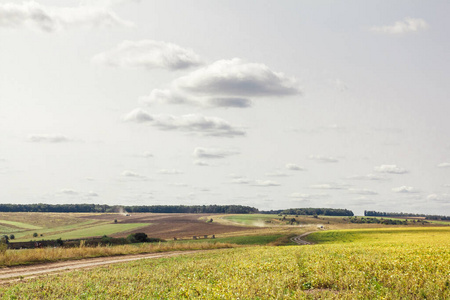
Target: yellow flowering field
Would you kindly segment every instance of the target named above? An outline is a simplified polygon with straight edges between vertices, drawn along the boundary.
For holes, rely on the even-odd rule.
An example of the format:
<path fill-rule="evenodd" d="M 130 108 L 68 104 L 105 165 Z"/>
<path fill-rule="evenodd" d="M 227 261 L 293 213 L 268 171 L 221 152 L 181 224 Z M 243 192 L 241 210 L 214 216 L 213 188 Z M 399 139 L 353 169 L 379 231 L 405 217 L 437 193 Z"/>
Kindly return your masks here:
<path fill-rule="evenodd" d="M 319 299 L 450 299 L 450 228 L 354 230 L 316 233 L 310 238 L 320 242 L 322 236 L 326 243 L 306 246 L 265 247 L 253 247 L 206 251 L 199 254 L 153 260 L 144 260 L 93 269 L 65 273 L 57 276 L 49 276 L 7 286 L 0 287 L 0 293 L 3 299 L 41 299 L 45 298 L 72 299 Z"/>

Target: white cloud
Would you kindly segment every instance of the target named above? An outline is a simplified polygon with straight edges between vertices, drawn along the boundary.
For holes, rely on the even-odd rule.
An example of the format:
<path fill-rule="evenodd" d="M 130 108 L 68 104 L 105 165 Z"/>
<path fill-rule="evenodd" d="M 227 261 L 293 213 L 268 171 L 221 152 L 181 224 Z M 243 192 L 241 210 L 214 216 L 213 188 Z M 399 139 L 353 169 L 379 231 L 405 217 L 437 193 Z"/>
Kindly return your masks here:
<path fill-rule="evenodd" d="M 252 180 L 245 178 L 234 178 L 231 182 L 231 183 L 236 184 L 249 184 L 253 181 Z"/>
<path fill-rule="evenodd" d="M 147 177 L 143 175 L 133 172 L 134 171 L 132 171 L 127 170 L 123 171 L 121 175 L 125 177 L 137 179 L 147 179 Z"/>
<path fill-rule="evenodd" d="M 295 79 L 287 77 L 282 73 L 274 72 L 265 65 L 256 63 L 249 63 L 237 58 L 229 60 L 219 60 L 201 69 L 197 70 L 186 76 L 180 78 L 175 81 L 175 85 L 182 90 L 196 95 L 249 96 L 282 96 L 299 94 L 300 90 Z"/>
<path fill-rule="evenodd" d="M 449 168 L 450 166 L 450 162 L 445 162 L 438 164 L 438 166 L 436 167 L 443 168 Z"/>
<path fill-rule="evenodd" d="M 92 191 L 89 191 L 87 194 L 88 197 L 97 197 L 100 196 L 96 193 Z"/>
<path fill-rule="evenodd" d="M 431 194 L 427 196 L 427 200 L 440 203 L 443 204 L 450 204 L 450 194 Z"/>
<path fill-rule="evenodd" d="M 298 165 L 291 163 L 289 163 L 285 165 L 286 169 L 296 171 L 301 171 L 305 170 L 304 168 Z"/>
<path fill-rule="evenodd" d="M 346 185 L 340 184 L 318 184 L 310 186 L 310 188 L 315 189 L 333 190 L 342 190 L 347 188 Z"/>
<path fill-rule="evenodd" d="M 421 31 L 421 30 L 425 30 L 429 28 L 429 26 L 426 21 L 420 18 L 411 18 L 407 17 L 402 21 L 396 21 L 393 25 L 381 26 L 375 26 L 371 28 L 371 31 L 378 33 L 393 34 L 398 34 L 396 35 L 402 34 Z"/>
<path fill-rule="evenodd" d="M 183 172 L 183 171 L 176 169 L 162 169 L 158 171 L 159 174 L 170 175 L 175 175 L 182 174 Z"/>
<path fill-rule="evenodd" d="M 321 199 L 329 197 L 329 195 L 324 193 L 316 194 L 309 194 L 297 193 L 293 193 L 289 195 L 290 198 L 294 198 L 298 200 L 308 200 L 308 201 L 316 199 Z"/>
<path fill-rule="evenodd" d="M 352 188 L 348 189 L 349 192 L 354 194 L 365 195 L 377 195 L 378 193 L 374 191 L 367 189 L 357 189 Z"/>
<path fill-rule="evenodd" d="M 220 60 L 177 79 L 173 82 L 170 90 L 153 90 L 149 96 L 142 99 L 148 104 L 155 103 L 186 104 L 210 107 L 234 107 L 243 108 L 250 107 L 252 103 L 249 97 L 263 97 L 274 96 L 278 97 L 301 94 L 301 90 L 296 80 L 281 73 L 272 71 L 264 64 L 246 62 L 237 58 L 229 60 Z"/>
<path fill-rule="evenodd" d="M 192 114 L 180 116 L 166 115 L 152 115 L 141 109 L 135 109 L 124 117 L 124 121 L 140 123 L 147 123 L 162 130 L 171 130 L 198 133 L 206 136 L 229 137 L 241 136 L 245 135 L 245 131 L 239 128 L 233 126 L 224 120 L 219 118 Z"/>
<path fill-rule="evenodd" d="M 281 185 L 277 182 L 269 180 L 253 180 L 246 178 L 242 177 L 240 178 L 236 178 L 231 181 L 231 183 L 236 184 L 249 185 L 253 186 L 264 187 L 279 186 Z"/>
<path fill-rule="evenodd" d="M 197 160 L 193 162 L 195 164 L 193 165 L 202 166 L 209 166 L 209 163 L 206 162 L 201 160 Z"/>
<path fill-rule="evenodd" d="M 219 159 L 226 158 L 226 157 L 239 154 L 239 152 L 238 151 L 228 150 L 213 148 L 207 148 L 197 147 L 194 151 L 193 155 L 198 158 L 207 159 Z"/>
<path fill-rule="evenodd" d="M 396 165 L 381 165 L 374 168 L 375 171 L 380 173 L 399 174 L 404 174 L 409 172 L 405 169 L 401 168 Z"/>
<path fill-rule="evenodd" d="M 369 199 L 364 196 L 363 196 L 361 197 L 360 197 L 353 199 L 352 204 L 355 205 L 361 205 L 359 206 L 366 205 L 374 205 L 380 202 L 372 199 Z"/>
<path fill-rule="evenodd" d="M 276 171 L 274 172 L 266 173 L 265 176 L 272 177 L 284 177 L 291 176 L 285 173 L 280 171 Z"/>
<path fill-rule="evenodd" d="M 266 180 L 256 180 L 250 185 L 264 187 L 276 186 L 280 186 L 280 184 L 274 181 Z"/>
<path fill-rule="evenodd" d="M 318 162 L 331 163 L 336 163 L 340 161 L 337 158 L 324 156 L 318 155 L 310 155 L 309 158 Z"/>
<path fill-rule="evenodd" d="M 13 28 L 27 27 L 47 32 L 51 32 L 71 28 L 88 27 L 86 28 L 99 27 L 126 26 L 132 26 L 131 22 L 123 20 L 107 7 L 91 6 L 87 6 L 83 5 L 74 7 L 51 7 L 40 4 L 34 1 L 27 1 L 19 4 L 15 3 L 10 3 L 0 4 L 0 27 Z"/>
<path fill-rule="evenodd" d="M 392 188 L 392 192 L 393 191 L 397 193 L 417 193 L 417 192 L 413 187 L 407 186 L 402 186 L 398 187 Z"/>
<path fill-rule="evenodd" d="M 124 41 L 111 50 L 100 53 L 94 56 L 91 60 L 95 63 L 103 64 L 115 67 L 139 68 L 152 69 L 159 68 L 173 70 L 183 69 L 201 64 L 200 57 L 190 49 L 183 48 L 175 44 L 162 41 L 146 40 L 142 40 L 140 41 Z"/>
<path fill-rule="evenodd" d="M 386 177 L 386 176 L 374 174 L 369 174 L 365 175 L 354 175 L 347 178 L 347 179 L 356 180 L 365 180 L 378 181 L 386 180 L 390 179 Z"/>
<path fill-rule="evenodd" d="M 63 189 L 58 192 L 61 194 L 72 196 L 78 195 L 79 193 L 71 189 Z"/>
<path fill-rule="evenodd" d="M 60 143 L 69 142 L 72 140 L 67 137 L 63 135 L 53 134 L 34 134 L 36 135 L 31 135 L 27 138 L 29 142 L 40 143 Z"/>

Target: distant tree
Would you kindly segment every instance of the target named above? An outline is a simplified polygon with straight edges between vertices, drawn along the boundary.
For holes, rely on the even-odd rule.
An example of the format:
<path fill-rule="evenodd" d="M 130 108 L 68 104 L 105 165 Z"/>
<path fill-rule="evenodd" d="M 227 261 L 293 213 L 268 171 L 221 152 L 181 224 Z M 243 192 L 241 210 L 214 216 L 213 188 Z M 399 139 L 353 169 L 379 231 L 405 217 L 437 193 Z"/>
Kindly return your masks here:
<path fill-rule="evenodd" d="M 14 238 L 15 240 L 15 235 L 13 234 L 12 233 L 9 237 L 9 239 L 13 240 Z"/>
<path fill-rule="evenodd" d="M 38 233 L 34 232 L 36 233 L 33 233 L 33 237 L 38 237 Z"/>

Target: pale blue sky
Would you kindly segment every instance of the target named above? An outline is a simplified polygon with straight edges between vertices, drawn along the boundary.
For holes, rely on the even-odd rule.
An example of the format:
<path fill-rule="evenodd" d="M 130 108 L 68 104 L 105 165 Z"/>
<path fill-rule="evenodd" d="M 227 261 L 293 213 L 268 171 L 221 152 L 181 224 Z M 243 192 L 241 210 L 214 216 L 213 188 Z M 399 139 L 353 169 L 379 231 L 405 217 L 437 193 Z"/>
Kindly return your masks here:
<path fill-rule="evenodd" d="M 0 183 L 0 201 L 4 203 L 92 203 L 149 205 L 158 204 L 242 204 L 264 209 L 278 209 L 294 207 L 330 207 L 351 209 L 359 215 L 365 210 L 450 214 L 450 153 L 449 54 L 450 3 L 446 1 L 80 1 L 0 1 Z"/>

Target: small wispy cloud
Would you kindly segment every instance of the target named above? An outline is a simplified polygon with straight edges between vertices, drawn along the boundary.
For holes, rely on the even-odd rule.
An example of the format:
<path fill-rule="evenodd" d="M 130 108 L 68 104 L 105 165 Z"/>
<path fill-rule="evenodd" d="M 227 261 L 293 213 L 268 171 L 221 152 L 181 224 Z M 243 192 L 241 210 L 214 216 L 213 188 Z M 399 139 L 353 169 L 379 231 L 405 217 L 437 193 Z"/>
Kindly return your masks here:
<path fill-rule="evenodd" d="M 348 188 L 348 186 L 344 184 L 330 183 L 322 183 L 324 184 L 319 184 L 311 185 L 310 188 L 315 189 L 332 190 L 343 190 Z"/>
<path fill-rule="evenodd" d="M 393 25 L 379 26 L 375 26 L 371 27 L 370 31 L 377 33 L 382 33 L 386 34 L 399 35 L 403 34 L 416 32 L 425 30 L 429 28 L 429 24 L 424 20 L 420 18 L 412 18 L 408 17 L 401 21 L 396 21 Z"/>
<path fill-rule="evenodd" d="M 291 175 L 288 174 L 280 171 L 276 171 L 274 172 L 270 172 L 265 174 L 265 176 L 272 177 L 287 177 Z"/>
<path fill-rule="evenodd" d="M 296 164 L 290 163 L 289 163 L 285 165 L 286 169 L 296 171 L 304 171 L 305 169 L 303 167 Z"/>
<path fill-rule="evenodd" d="M 169 175 L 174 175 L 183 174 L 183 171 L 176 169 L 161 169 L 156 173 L 160 174 Z"/>
<path fill-rule="evenodd" d="M 122 19 L 108 7 L 82 5 L 71 7 L 53 7 L 40 4 L 34 1 L 27 1 L 19 4 L 13 2 L 0 4 L 0 27 L 9 28 L 20 28 L 24 27 L 46 32 L 52 32 L 59 31 L 71 28 L 89 28 L 100 27 L 107 28 L 115 26 L 123 26 L 128 27 L 133 26 L 133 23 Z"/>
<path fill-rule="evenodd" d="M 392 191 L 398 193 L 417 193 L 418 191 L 414 188 L 410 186 L 402 186 L 398 187 L 392 188 Z"/>
<path fill-rule="evenodd" d="M 240 152 L 234 150 L 230 150 L 215 148 L 210 148 L 197 147 L 194 151 L 193 155 L 198 158 L 205 159 L 222 159 L 231 156 L 239 154 Z"/>
<path fill-rule="evenodd" d="M 333 157 L 318 155 L 311 155 L 310 154 L 309 159 L 319 162 L 328 163 L 336 163 L 340 161 L 337 158 Z"/>
<path fill-rule="evenodd" d="M 282 185 L 277 182 L 269 180 L 255 180 L 251 185 L 255 186 L 264 187 L 279 186 Z"/>
<path fill-rule="evenodd" d="M 438 194 L 434 193 L 436 194 L 431 194 L 427 196 L 427 200 L 435 202 L 442 204 L 450 205 L 450 194 Z"/>
<path fill-rule="evenodd" d="M 205 162 L 207 161 L 200 160 L 196 160 L 192 163 L 195 165 L 200 166 L 209 166 L 209 163 Z"/>
<path fill-rule="evenodd" d="M 183 69 L 201 64 L 201 60 L 199 56 L 190 49 L 183 48 L 175 44 L 162 41 L 146 40 L 138 41 L 124 41 L 111 50 L 100 53 L 96 55 L 92 58 L 92 62 L 115 67 L 140 68 L 149 69 L 162 68 L 160 69 L 176 70 Z"/>
<path fill-rule="evenodd" d="M 148 179 L 148 177 L 129 170 L 124 170 L 121 175 L 124 177 L 135 179 L 146 180 Z"/>
<path fill-rule="evenodd" d="M 278 186 L 282 185 L 277 182 L 269 180 L 253 180 L 246 178 L 242 177 L 240 178 L 235 178 L 230 182 L 233 184 L 238 184 L 254 186 L 261 187 L 268 187 Z"/>
<path fill-rule="evenodd" d="M 406 169 L 399 167 L 396 165 L 381 165 L 374 168 L 374 171 L 381 173 L 398 174 L 404 174 L 409 172 Z"/>
<path fill-rule="evenodd" d="M 292 193 L 288 196 L 291 198 L 293 198 L 299 200 L 304 200 L 311 201 L 311 200 L 327 198 L 329 197 L 329 194 L 324 193 L 316 194 L 295 193 Z"/>
<path fill-rule="evenodd" d="M 359 189 L 352 188 L 348 189 L 348 191 L 353 194 L 366 195 L 377 195 L 378 193 L 372 190 L 366 189 Z"/>
<path fill-rule="evenodd" d="M 33 135 L 28 136 L 28 140 L 29 142 L 38 143 L 61 143 L 73 141 L 67 137 L 63 135 L 55 134 L 35 134 Z"/>
<path fill-rule="evenodd" d="M 354 175 L 347 177 L 347 179 L 356 180 L 365 180 L 376 181 L 380 181 L 389 180 L 389 178 L 383 175 L 373 174 L 369 174 L 365 175 Z"/>
<path fill-rule="evenodd" d="M 439 164 L 438 163 L 437 167 L 442 168 L 449 168 L 450 166 L 450 162 L 444 162 Z"/>
<path fill-rule="evenodd" d="M 180 131 L 198 133 L 205 136 L 226 137 L 245 136 L 245 131 L 240 128 L 233 126 L 223 119 L 194 114 L 178 116 L 168 115 L 152 115 L 141 109 L 135 109 L 129 113 L 124 117 L 124 121 L 129 122 L 142 123 L 146 123 L 161 130 L 170 131 Z"/>

